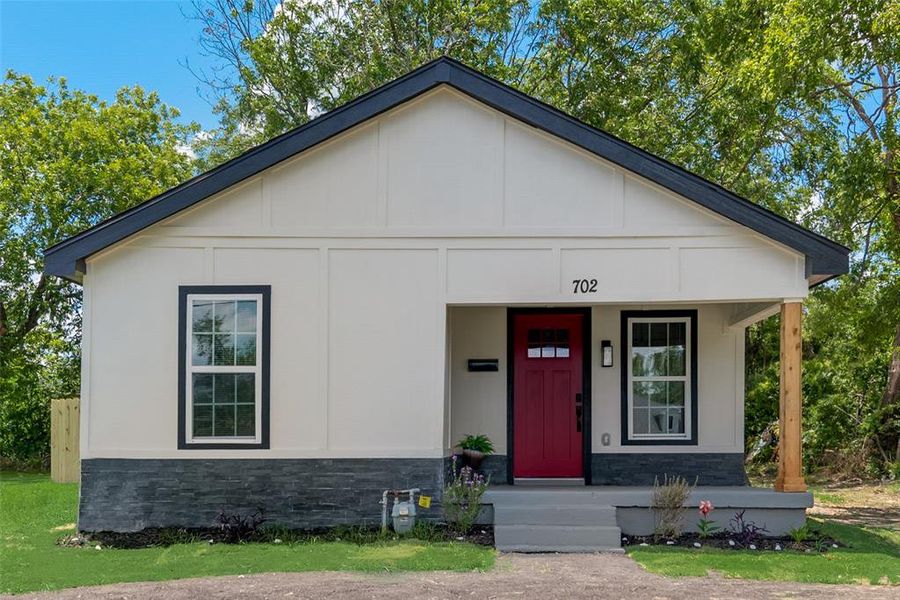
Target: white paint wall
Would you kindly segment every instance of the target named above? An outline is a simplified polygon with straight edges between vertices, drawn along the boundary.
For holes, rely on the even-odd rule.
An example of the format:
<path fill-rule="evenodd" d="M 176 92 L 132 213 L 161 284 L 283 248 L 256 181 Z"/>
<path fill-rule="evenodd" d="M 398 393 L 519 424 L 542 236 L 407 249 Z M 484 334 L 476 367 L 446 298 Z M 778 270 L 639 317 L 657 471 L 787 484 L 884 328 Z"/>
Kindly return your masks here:
<path fill-rule="evenodd" d="M 456 306 L 448 308 L 450 359 L 449 381 L 450 385 L 449 439 L 448 448 L 452 447 L 464 436 L 470 434 L 485 434 L 491 439 L 498 454 L 507 454 L 507 324 L 506 307 L 462 307 Z M 467 360 L 476 358 L 499 358 L 499 372 L 468 372 Z"/>
<path fill-rule="evenodd" d="M 807 295 L 802 256 L 599 159 L 442 87 L 243 183 L 88 260 L 85 291 L 83 456 L 440 456 L 456 434 L 447 427 L 446 338 L 446 305 L 563 304 L 658 302 L 760 302 Z M 272 284 L 271 451 L 176 451 L 177 285 L 213 283 Z M 596 293 L 573 294 L 571 280 L 598 278 Z"/>
<path fill-rule="evenodd" d="M 621 444 L 621 352 L 620 319 L 622 310 L 682 308 L 687 306 L 602 305 L 593 307 L 591 344 L 592 356 L 592 449 L 593 453 L 618 452 L 654 453 L 743 452 L 744 344 L 743 329 L 732 330 L 725 325 L 733 307 L 726 304 L 698 304 L 698 413 L 699 419 L 698 446 L 630 446 Z M 506 454 L 507 428 L 507 394 L 506 309 L 501 307 L 451 307 L 449 312 L 451 355 L 450 439 L 452 443 L 469 433 L 484 433 L 494 441 L 499 454 Z M 495 373 L 469 373 L 466 361 L 470 358 L 500 358 L 500 371 Z M 601 340 L 611 340 L 615 352 L 614 367 L 601 368 L 599 351 Z M 610 443 L 607 447 L 601 443 L 604 432 L 610 435 Z"/>
<path fill-rule="evenodd" d="M 597 306 L 592 312 L 593 343 L 592 390 L 593 402 L 592 425 L 592 440 L 593 452 L 663 452 L 667 453 L 688 452 L 743 452 L 744 354 L 744 329 L 728 329 L 727 324 L 733 308 L 726 304 L 704 304 L 692 308 L 698 308 L 698 374 L 697 391 L 699 426 L 697 446 L 630 446 L 621 444 L 621 310 L 688 308 L 687 306 Z M 600 340 L 610 340 L 614 348 L 614 368 L 600 367 L 599 350 Z M 601 440 L 604 433 L 610 433 L 610 446 L 603 446 Z"/>

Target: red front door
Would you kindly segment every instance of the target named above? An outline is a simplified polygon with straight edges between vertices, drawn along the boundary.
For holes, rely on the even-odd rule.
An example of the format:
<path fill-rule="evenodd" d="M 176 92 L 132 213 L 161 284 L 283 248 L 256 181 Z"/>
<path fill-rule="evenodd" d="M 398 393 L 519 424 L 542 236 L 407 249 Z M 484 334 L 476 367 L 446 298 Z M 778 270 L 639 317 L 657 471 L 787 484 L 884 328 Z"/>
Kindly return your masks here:
<path fill-rule="evenodd" d="M 583 405 L 582 401 L 583 381 L 583 315 L 561 313 L 515 314 L 513 322 L 514 379 L 513 383 L 514 421 L 514 477 L 583 477 Z"/>

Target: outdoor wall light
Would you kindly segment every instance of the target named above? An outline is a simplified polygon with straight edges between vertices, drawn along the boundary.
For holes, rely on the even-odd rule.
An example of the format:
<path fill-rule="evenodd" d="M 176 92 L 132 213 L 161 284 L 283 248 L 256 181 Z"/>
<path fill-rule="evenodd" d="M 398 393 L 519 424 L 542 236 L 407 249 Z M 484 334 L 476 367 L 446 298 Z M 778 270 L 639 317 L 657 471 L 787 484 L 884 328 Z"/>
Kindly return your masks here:
<path fill-rule="evenodd" d="M 601 340 L 601 363 L 602 367 L 613 367 L 613 348 L 610 340 Z"/>

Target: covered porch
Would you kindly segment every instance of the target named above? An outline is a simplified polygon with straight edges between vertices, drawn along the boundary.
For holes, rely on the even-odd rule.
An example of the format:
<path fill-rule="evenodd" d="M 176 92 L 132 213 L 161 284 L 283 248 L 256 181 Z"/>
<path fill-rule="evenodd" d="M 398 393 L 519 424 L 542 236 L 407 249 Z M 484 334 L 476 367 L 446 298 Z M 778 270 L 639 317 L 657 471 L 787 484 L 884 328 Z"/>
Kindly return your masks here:
<path fill-rule="evenodd" d="M 654 480 L 678 475 L 697 485 L 686 505 L 693 506 L 710 499 L 722 527 L 739 511 L 774 535 L 781 535 L 805 522 L 805 509 L 813 505 L 802 475 L 800 374 L 802 301 L 783 298 L 779 301 L 660 304 L 606 304 L 587 306 L 457 306 L 448 308 L 447 366 L 447 429 L 448 451 L 466 434 L 485 434 L 494 442 L 496 453 L 486 458 L 480 469 L 491 477 L 483 519 L 494 524 L 499 547 L 528 550 L 531 544 L 574 549 L 591 539 L 597 547 L 619 547 L 620 536 L 653 533 L 653 514 L 650 509 Z M 744 468 L 744 335 L 746 326 L 780 312 L 781 316 L 781 377 L 779 469 L 774 489 L 749 487 Z"/>

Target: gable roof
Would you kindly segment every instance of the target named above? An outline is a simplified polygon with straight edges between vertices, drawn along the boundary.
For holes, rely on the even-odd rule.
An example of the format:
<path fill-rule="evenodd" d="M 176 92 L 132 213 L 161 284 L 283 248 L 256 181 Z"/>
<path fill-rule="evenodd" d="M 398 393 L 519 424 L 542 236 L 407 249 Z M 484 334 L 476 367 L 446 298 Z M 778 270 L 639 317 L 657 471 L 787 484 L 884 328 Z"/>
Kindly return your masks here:
<path fill-rule="evenodd" d="M 556 136 L 620 166 L 805 255 L 807 277 L 815 284 L 849 271 L 849 249 L 788 220 L 701 177 L 574 118 L 450 58 L 442 57 L 305 124 L 248 151 L 155 197 L 110 218 L 45 250 L 45 272 L 79 282 L 85 269 L 84 261 L 89 256 L 332 137 L 443 84 L 451 87 L 511 117 Z"/>

